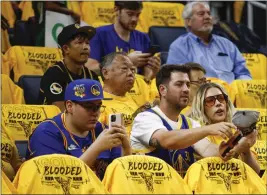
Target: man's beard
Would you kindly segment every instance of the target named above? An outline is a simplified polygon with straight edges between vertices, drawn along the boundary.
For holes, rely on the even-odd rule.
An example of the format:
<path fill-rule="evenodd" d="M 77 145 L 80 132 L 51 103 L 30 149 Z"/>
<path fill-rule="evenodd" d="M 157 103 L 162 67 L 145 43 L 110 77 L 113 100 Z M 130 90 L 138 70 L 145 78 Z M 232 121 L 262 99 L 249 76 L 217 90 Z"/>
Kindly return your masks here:
<path fill-rule="evenodd" d="M 119 18 L 119 22 L 122 27 L 126 30 L 131 31 L 135 30 L 135 29 L 137 25 L 134 27 L 134 29 L 129 28 L 127 24 L 123 23 L 124 22 L 120 19 Z"/>
<path fill-rule="evenodd" d="M 211 26 L 207 27 L 204 26 L 199 29 L 197 30 L 201 32 L 206 32 L 210 33 L 213 29 L 213 28 L 212 24 Z"/>

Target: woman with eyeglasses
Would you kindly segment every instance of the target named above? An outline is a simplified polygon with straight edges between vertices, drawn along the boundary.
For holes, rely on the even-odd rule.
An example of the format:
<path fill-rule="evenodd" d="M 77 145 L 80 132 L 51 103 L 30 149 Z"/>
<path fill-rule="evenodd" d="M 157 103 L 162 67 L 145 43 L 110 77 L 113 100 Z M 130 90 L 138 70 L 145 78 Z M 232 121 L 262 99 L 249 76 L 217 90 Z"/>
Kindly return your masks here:
<path fill-rule="evenodd" d="M 190 117 L 194 119 L 199 121 L 203 126 L 223 122 L 232 122 L 232 117 L 235 111 L 232 103 L 229 99 L 224 89 L 219 85 L 215 83 L 207 83 L 202 85 L 201 85 L 196 94 L 193 100 L 192 107 L 192 111 Z M 249 147 L 241 149 L 243 150 L 240 155 L 241 159 L 253 168 L 255 172 L 260 173 L 260 167 L 250 149 L 256 142 L 257 133 L 255 129 L 254 131 L 242 139 L 249 143 Z M 218 145 L 223 144 L 227 141 L 221 137 L 217 136 L 209 136 L 208 139 L 212 142 Z M 233 133 L 235 130 L 233 128 Z M 234 156 L 234 150 L 233 153 Z"/>

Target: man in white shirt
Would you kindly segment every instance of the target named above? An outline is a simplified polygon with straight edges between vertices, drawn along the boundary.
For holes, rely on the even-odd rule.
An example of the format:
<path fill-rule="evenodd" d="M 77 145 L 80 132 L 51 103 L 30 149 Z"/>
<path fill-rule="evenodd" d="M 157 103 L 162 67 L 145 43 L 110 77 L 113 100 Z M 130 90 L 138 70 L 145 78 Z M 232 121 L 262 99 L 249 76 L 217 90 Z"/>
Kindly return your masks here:
<path fill-rule="evenodd" d="M 219 147 L 205 138 L 210 135 L 219 136 L 223 137 L 225 139 L 232 137 L 232 128 L 236 129 L 235 125 L 227 122 L 223 122 L 211 125 L 201 127 L 199 123 L 179 113 L 187 106 L 189 100 L 190 82 L 188 74 L 190 70 L 186 65 L 164 65 L 157 75 L 156 80 L 157 87 L 160 95 L 160 101 L 159 105 L 137 115 L 134 121 L 131 133 L 131 146 L 135 154 L 145 154 L 161 158 L 171 165 L 183 176 L 190 165 L 195 162 L 195 153 L 202 157 L 219 156 Z M 241 151 L 234 148 L 226 155 L 225 160 L 229 159 L 234 155 L 243 151 L 247 146 L 244 146 Z"/>

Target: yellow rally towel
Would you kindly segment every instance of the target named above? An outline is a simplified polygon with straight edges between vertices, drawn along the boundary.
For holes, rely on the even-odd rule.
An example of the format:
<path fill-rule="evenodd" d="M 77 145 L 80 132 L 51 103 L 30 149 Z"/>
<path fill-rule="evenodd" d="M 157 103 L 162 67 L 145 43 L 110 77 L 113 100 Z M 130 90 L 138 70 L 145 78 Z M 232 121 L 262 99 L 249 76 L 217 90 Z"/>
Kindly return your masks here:
<path fill-rule="evenodd" d="M 246 60 L 246 66 L 249 70 L 253 79 L 259 80 L 264 79 L 262 80 L 267 80 L 267 57 L 262 54 L 246 53 L 242 53 L 243 56 Z"/>
<path fill-rule="evenodd" d="M 37 157 L 25 162 L 21 167 L 18 172 L 13 182 L 14 185 L 17 189 L 19 194 L 104 194 L 107 192 L 103 185 L 92 170 L 81 160 L 75 157 L 68 155 L 56 154 L 51 155 L 45 155 Z"/>
<path fill-rule="evenodd" d="M 232 159 L 228 161 L 224 161 L 218 157 L 210 157 L 198 161 L 190 166 L 184 179 L 192 191 L 196 194 L 266 194 L 266 188 L 260 177 L 245 163 L 237 159 Z"/>
<path fill-rule="evenodd" d="M 266 80 L 236 80 L 230 84 L 231 90 L 229 94 L 230 97 L 236 108 L 259 108 L 266 109 L 267 103 L 267 98 L 266 94 L 267 88 Z"/>
<path fill-rule="evenodd" d="M 1 194 L 18 194 L 16 189 L 8 178 L 2 170 L 1 172 Z"/>
<path fill-rule="evenodd" d="M 2 74 L 1 75 L 1 84 L 2 96 L 1 103 L 4 104 L 23 104 L 25 103 L 24 98 L 24 94 L 23 89 L 22 89 L 18 86 L 10 79 L 8 75 Z"/>
<path fill-rule="evenodd" d="M 57 61 L 63 60 L 62 59 L 62 57 L 60 49 L 56 48 L 37 47 L 19 46 L 13 46 L 7 51 L 5 55 L 6 55 L 9 62 L 9 67 L 11 71 L 12 67 L 14 71 L 14 81 L 17 82 L 20 76 L 23 75 L 43 75 L 46 70 Z"/>
<path fill-rule="evenodd" d="M 149 156 L 139 155 L 132 155 L 115 159 L 107 168 L 103 182 L 106 188 L 110 193 L 115 194 L 192 194 L 188 187 L 178 173 L 169 165 L 164 161 L 158 158 L 153 157 Z"/>
<path fill-rule="evenodd" d="M 267 168 L 267 157 L 266 153 L 267 147 L 267 141 L 265 140 L 257 140 L 256 144 L 253 147 L 255 150 L 257 154 L 257 159 L 260 165 L 260 169 L 262 170 L 266 170 Z"/>
<path fill-rule="evenodd" d="M 6 129 L 6 131 L 9 137 L 13 140 L 28 140 L 28 138 L 31 134 L 33 129 L 40 123 L 44 120 L 48 118 L 51 118 L 55 116 L 60 113 L 60 111 L 58 107 L 51 105 L 29 105 L 9 104 L 2 104 L 2 124 Z"/>

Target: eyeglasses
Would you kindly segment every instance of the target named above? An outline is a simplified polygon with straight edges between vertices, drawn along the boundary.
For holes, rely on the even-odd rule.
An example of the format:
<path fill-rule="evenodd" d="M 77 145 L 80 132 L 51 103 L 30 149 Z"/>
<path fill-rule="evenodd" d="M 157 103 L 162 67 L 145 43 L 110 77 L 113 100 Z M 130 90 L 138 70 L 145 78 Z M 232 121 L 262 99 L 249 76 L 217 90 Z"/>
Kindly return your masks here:
<path fill-rule="evenodd" d="M 206 79 L 205 77 L 203 78 L 202 78 L 197 81 L 190 81 L 191 84 L 200 85 L 207 83 L 210 83 L 211 81 Z"/>
<path fill-rule="evenodd" d="M 219 94 L 221 95 L 210 96 L 205 98 L 204 102 L 207 107 L 211 107 L 215 105 L 216 100 L 217 100 L 221 103 L 226 104 L 226 103 L 228 100 L 228 96 L 225 94 Z"/>
<path fill-rule="evenodd" d="M 85 109 L 90 112 L 96 112 L 100 111 L 98 112 L 102 113 L 104 112 L 106 107 L 102 105 L 97 105 L 89 103 L 77 102 L 78 101 L 73 101 L 71 102 L 75 102 L 74 103 L 79 105 Z"/>

